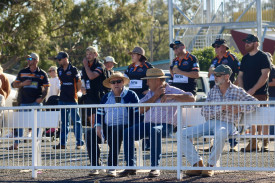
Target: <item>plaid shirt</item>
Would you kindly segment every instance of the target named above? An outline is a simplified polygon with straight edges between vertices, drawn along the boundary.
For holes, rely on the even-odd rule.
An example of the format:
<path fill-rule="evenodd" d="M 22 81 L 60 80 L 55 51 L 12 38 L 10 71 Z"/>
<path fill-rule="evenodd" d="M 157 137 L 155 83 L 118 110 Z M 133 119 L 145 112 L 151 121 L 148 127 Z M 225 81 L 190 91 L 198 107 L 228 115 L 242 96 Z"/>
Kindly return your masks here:
<path fill-rule="evenodd" d="M 233 106 L 238 107 L 239 111 L 239 113 L 235 114 L 231 112 L 228 110 L 222 110 L 222 106 L 220 105 L 210 105 L 206 106 L 203 106 L 201 113 L 205 118 L 207 120 L 211 120 L 213 119 L 222 121 L 227 122 L 238 122 L 241 118 L 243 113 L 251 112 L 255 111 L 257 105 L 235 105 Z M 216 85 L 211 89 L 206 100 L 206 102 L 214 102 L 212 103 L 221 102 L 244 101 L 256 101 L 257 99 L 250 95 L 251 94 L 246 93 L 244 89 L 237 86 L 231 83 L 227 90 L 224 96 L 222 94 L 218 86 Z"/>

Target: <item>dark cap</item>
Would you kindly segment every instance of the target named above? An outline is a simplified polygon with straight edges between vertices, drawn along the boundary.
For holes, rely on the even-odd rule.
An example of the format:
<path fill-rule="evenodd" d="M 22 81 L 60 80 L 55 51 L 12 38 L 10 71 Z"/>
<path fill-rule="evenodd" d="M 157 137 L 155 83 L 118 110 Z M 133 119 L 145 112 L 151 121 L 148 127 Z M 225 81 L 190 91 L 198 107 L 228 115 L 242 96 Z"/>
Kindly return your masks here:
<path fill-rule="evenodd" d="M 231 68 L 227 65 L 222 64 L 218 66 L 217 66 L 214 71 L 214 72 L 219 73 L 225 74 L 229 74 L 229 77 L 232 73 L 232 72 Z"/>
<path fill-rule="evenodd" d="M 57 59 L 69 58 L 69 57 L 68 53 L 62 51 L 60 52 L 59 52 L 57 56 L 54 58 Z"/>
<path fill-rule="evenodd" d="M 184 45 L 181 41 L 177 40 L 178 41 L 174 41 L 174 42 L 170 44 L 170 48 L 172 48 L 176 45 Z"/>
<path fill-rule="evenodd" d="M 257 36 L 250 34 L 248 34 L 246 38 L 242 40 L 243 42 L 250 43 L 255 42 L 259 42 L 259 40 Z"/>
<path fill-rule="evenodd" d="M 224 45 L 226 48 L 227 51 L 229 48 L 226 42 L 228 42 L 224 39 L 219 39 L 221 38 L 217 39 L 216 39 L 214 43 L 212 45 L 213 49 L 214 48 L 217 46 L 215 45 L 219 46 Z"/>

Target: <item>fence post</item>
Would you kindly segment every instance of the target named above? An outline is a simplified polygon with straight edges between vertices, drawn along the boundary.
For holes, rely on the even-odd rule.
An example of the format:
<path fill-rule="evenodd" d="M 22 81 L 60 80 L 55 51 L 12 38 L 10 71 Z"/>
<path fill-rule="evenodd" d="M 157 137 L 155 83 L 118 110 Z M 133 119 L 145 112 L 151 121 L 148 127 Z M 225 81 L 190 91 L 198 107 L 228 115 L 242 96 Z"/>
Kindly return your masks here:
<path fill-rule="evenodd" d="M 181 170 L 182 162 L 182 150 L 181 146 L 182 146 L 181 142 L 182 142 L 181 136 L 182 132 L 182 112 L 181 105 L 178 104 L 177 107 L 177 179 L 180 180 L 182 176 Z"/>
<path fill-rule="evenodd" d="M 32 178 L 37 178 L 37 169 L 36 169 L 38 157 L 37 159 L 37 111 L 36 109 L 32 109 L 31 119 L 31 123 L 33 123 L 32 128 Z"/>

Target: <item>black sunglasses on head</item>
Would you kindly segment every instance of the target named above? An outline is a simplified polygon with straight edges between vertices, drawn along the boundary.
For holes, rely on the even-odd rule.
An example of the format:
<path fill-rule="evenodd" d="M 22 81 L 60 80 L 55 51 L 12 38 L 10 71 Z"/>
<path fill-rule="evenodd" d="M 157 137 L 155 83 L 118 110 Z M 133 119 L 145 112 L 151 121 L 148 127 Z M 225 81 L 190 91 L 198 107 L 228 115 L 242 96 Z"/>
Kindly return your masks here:
<path fill-rule="evenodd" d="M 118 83 L 119 84 L 123 81 L 121 80 L 113 80 L 115 81 L 110 81 L 110 84 L 115 84 Z"/>
<path fill-rule="evenodd" d="M 215 77 L 220 77 L 224 75 L 225 75 L 227 74 L 215 73 L 214 74 Z"/>

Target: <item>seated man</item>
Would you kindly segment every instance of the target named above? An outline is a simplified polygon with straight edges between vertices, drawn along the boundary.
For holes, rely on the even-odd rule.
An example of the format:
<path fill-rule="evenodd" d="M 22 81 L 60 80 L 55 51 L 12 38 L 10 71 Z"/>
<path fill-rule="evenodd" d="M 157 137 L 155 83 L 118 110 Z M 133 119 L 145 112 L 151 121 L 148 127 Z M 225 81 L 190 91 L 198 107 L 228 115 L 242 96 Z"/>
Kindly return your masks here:
<path fill-rule="evenodd" d="M 135 121 L 139 119 L 139 111 L 131 107 L 124 107 L 114 108 L 107 107 L 105 108 L 97 108 L 97 114 L 95 128 L 87 130 L 87 141 L 86 143 L 89 157 L 92 166 L 99 166 L 100 152 L 99 143 L 103 143 L 105 136 L 109 147 L 108 166 L 117 166 L 118 162 L 118 156 L 120 151 L 120 147 L 123 139 L 123 130 L 130 127 Z M 134 92 L 123 87 L 129 83 L 129 79 L 123 76 L 123 74 L 119 72 L 115 72 L 113 75 L 103 81 L 103 85 L 108 88 L 111 88 L 111 91 L 104 96 L 101 101 L 101 104 L 130 103 L 138 103 L 139 101 L 138 97 L 135 92 Z M 92 170 L 89 175 L 93 176 L 99 174 L 99 170 Z M 116 170 L 110 170 L 108 175 L 115 177 L 116 175 Z"/>
<path fill-rule="evenodd" d="M 207 167 L 211 167 L 215 166 L 221 155 L 225 142 L 228 137 L 234 130 L 234 122 L 238 123 L 241 117 L 240 113 L 255 111 L 256 105 L 239 105 L 241 106 L 219 105 L 216 106 L 212 105 L 205 105 L 202 109 L 202 114 L 205 118 L 207 122 L 203 124 L 185 129 L 182 134 L 183 138 L 183 152 L 188 162 L 194 166 L 203 167 L 203 163 L 202 159 L 198 154 L 195 148 L 190 140 L 194 137 L 198 138 L 204 135 L 215 135 L 214 144 L 210 154 L 208 162 Z M 206 100 L 206 102 L 219 102 L 242 101 L 255 101 L 256 99 L 241 88 L 231 83 L 230 78 L 232 71 L 230 67 L 222 64 L 217 67 L 214 71 L 215 83 L 216 84 L 210 91 Z M 208 177 L 215 175 L 213 170 L 187 170 L 185 175 L 193 176 L 200 175 Z"/>
<path fill-rule="evenodd" d="M 124 143 L 125 159 L 127 163 L 127 166 L 134 166 L 134 141 L 150 137 L 150 142 L 151 146 L 150 150 L 151 156 L 151 166 L 156 167 L 159 165 L 160 158 L 161 154 L 161 137 L 167 135 L 168 138 L 172 134 L 173 130 L 173 125 L 176 125 L 176 114 L 177 110 L 176 107 L 168 107 L 140 107 L 140 113 L 144 114 L 144 121 L 129 128 L 124 131 Z M 156 68 L 152 68 L 147 70 L 146 77 L 141 79 L 147 79 L 147 84 L 149 87 L 149 92 L 141 99 L 140 103 L 156 103 L 165 102 L 170 103 L 178 101 L 181 102 L 194 102 L 195 100 L 193 94 L 171 86 L 164 81 L 166 77 L 163 71 Z M 132 170 L 125 170 L 119 174 L 121 176 L 136 175 L 136 170 L 130 169 Z M 160 175 L 160 170 L 151 170 L 148 177 L 155 177 Z"/>

